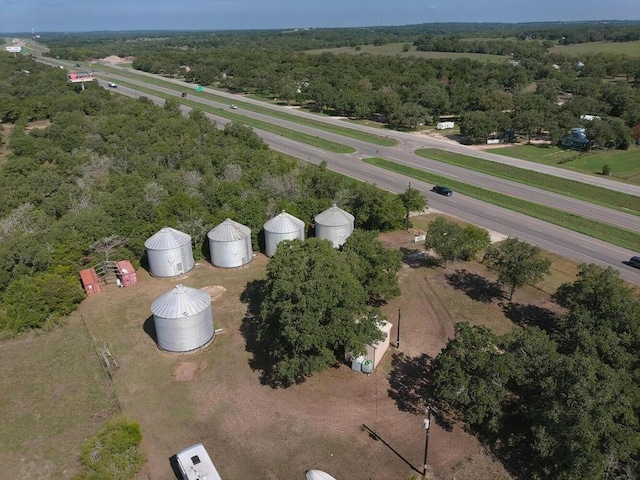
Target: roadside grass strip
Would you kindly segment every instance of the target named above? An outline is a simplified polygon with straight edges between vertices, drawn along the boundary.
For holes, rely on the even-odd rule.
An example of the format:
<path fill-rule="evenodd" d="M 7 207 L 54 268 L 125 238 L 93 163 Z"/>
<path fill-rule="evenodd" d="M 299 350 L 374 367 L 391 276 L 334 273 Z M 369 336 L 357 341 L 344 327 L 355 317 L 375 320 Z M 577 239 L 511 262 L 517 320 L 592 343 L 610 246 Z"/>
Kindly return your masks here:
<path fill-rule="evenodd" d="M 349 146 L 323 139 L 319 137 L 299 132 L 241 115 L 230 112 L 226 109 L 205 105 L 195 101 L 183 98 L 176 98 L 174 95 L 168 94 L 126 82 L 118 81 L 118 84 L 159 97 L 167 99 L 171 98 L 178 100 L 181 104 L 223 117 L 235 122 L 241 123 L 248 126 L 273 133 L 289 139 L 317 147 L 330 152 L 343 154 L 357 151 Z"/>
<path fill-rule="evenodd" d="M 530 216 L 585 235 L 628 249 L 636 251 L 640 251 L 640 236 L 633 232 L 597 222 L 531 202 L 470 185 L 445 177 L 428 173 L 418 169 L 380 158 L 368 158 L 362 160 L 369 164 L 422 181 L 436 185 L 446 185 L 458 193 L 507 209 Z"/>
<path fill-rule="evenodd" d="M 189 95 L 222 103 L 233 103 L 244 110 L 250 111 L 321 130 L 362 141 L 381 146 L 394 146 L 398 144 L 397 140 L 344 127 L 293 115 L 277 110 L 268 108 L 234 99 L 232 100 L 228 98 L 207 92 L 197 92 L 193 89 L 186 90 Z M 181 92 L 190 87 L 178 85 L 168 81 L 104 66 L 100 66 L 106 70 L 117 75 L 159 86 Z"/>
<path fill-rule="evenodd" d="M 508 180 L 560 194 L 590 203 L 617 210 L 626 213 L 640 216 L 640 197 L 584 183 L 566 179 L 513 166 L 476 158 L 460 154 L 452 153 L 437 149 L 421 149 L 414 152 L 419 156 Z"/>

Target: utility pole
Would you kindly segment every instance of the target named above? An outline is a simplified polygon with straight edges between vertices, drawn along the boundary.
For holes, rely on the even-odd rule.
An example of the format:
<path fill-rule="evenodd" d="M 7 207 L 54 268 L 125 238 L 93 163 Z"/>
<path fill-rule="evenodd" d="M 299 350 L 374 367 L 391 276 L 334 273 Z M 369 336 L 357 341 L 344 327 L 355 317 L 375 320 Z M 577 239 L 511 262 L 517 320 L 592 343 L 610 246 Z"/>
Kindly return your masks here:
<path fill-rule="evenodd" d="M 423 478 L 426 478 L 427 470 L 427 461 L 428 451 L 429 437 L 430 429 L 431 411 L 431 407 L 427 406 L 426 410 L 427 418 L 423 422 L 424 427 L 425 431 L 425 447 L 424 451 L 423 474 Z"/>
<path fill-rule="evenodd" d="M 411 195 L 411 182 L 409 182 L 408 187 L 407 194 L 406 215 L 406 229 L 408 232 L 409 228 L 409 222 Z"/>
<path fill-rule="evenodd" d="M 398 313 L 397 330 L 397 337 L 396 348 L 399 348 L 400 346 L 400 338 L 401 318 L 401 309 L 398 309 Z"/>

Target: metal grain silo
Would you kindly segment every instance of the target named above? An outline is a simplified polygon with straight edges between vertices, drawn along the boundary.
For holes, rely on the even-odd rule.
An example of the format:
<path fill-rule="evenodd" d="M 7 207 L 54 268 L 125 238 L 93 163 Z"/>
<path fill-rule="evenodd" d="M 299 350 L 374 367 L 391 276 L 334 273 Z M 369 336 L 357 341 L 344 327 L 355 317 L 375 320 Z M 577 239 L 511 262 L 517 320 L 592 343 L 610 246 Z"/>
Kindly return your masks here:
<path fill-rule="evenodd" d="M 161 349 L 173 352 L 188 352 L 204 346 L 214 337 L 214 330 L 211 303 L 211 296 L 204 291 L 182 285 L 177 285 L 171 290 L 157 297 L 152 303 L 151 308 L 153 315 L 157 341 Z"/>
<path fill-rule="evenodd" d="M 162 277 L 173 277 L 185 274 L 191 270 L 195 265 L 192 248 L 191 237 L 187 234 L 169 227 L 165 227 L 146 240 L 145 243 L 150 273 L 155 276 Z"/>
<path fill-rule="evenodd" d="M 253 259 L 253 253 L 251 239 L 251 229 L 228 218 L 209 232 L 208 231 L 209 246 L 210 250 L 211 262 L 215 266 L 227 268 L 239 267 L 248 263 Z"/>
<path fill-rule="evenodd" d="M 283 210 L 280 214 L 266 222 L 264 225 L 265 237 L 265 245 L 266 255 L 270 257 L 275 253 L 278 243 L 284 240 L 291 240 L 296 239 L 305 240 L 305 222 L 287 213 Z"/>
<path fill-rule="evenodd" d="M 333 204 L 333 206 L 317 215 L 315 218 L 315 230 L 317 238 L 331 240 L 335 248 L 337 248 L 344 244 L 348 237 L 353 233 L 354 227 L 354 216 Z"/>

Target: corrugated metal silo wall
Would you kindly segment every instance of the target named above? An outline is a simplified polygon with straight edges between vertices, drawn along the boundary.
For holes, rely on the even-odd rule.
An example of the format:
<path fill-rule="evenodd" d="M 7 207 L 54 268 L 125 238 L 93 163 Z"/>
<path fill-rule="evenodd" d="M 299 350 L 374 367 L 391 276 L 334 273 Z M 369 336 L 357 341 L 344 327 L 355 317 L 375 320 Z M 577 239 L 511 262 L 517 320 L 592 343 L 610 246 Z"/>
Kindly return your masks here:
<path fill-rule="evenodd" d="M 154 322 L 158 344 L 163 350 L 174 352 L 188 352 L 199 348 L 208 343 L 212 338 L 214 334 L 214 328 L 211 305 L 210 305 L 202 311 L 196 314 L 181 318 L 164 318 L 154 315 Z"/>

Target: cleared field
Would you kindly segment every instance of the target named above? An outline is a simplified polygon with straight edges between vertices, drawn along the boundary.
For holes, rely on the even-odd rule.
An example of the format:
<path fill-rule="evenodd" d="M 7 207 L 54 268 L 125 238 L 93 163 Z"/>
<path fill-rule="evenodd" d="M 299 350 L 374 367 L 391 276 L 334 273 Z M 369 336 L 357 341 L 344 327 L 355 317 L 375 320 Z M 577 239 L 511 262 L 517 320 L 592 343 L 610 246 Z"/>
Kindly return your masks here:
<path fill-rule="evenodd" d="M 439 161 L 521 183 L 575 198 L 588 202 L 619 210 L 628 213 L 640 215 L 640 198 L 638 197 L 591 185 L 537 172 L 499 163 L 437 149 L 420 149 L 414 153 L 423 157 Z M 558 152 L 567 152 L 562 150 Z"/>
<path fill-rule="evenodd" d="M 0 342 L 0 363 L 2 370 L 0 377 L 0 407 L 2 411 L 0 418 L 0 461 L 2 465 L 2 479 L 40 478 L 63 479 L 71 478 L 81 469 L 78 459 L 81 448 L 86 440 L 96 434 L 111 415 L 117 412 L 117 403 L 113 391 L 101 366 L 90 336 L 77 311 L 68 320 L 66 324 L 52 331 L 33 333 L 20 338 Z"/>
<path fill-rule="evenodd" d="M 437 59 L 446 58 L 450 59 L 465 58 L 485 62 L 490 62 L 495 63 L 508 61 L 509 57 L 496 55 L 469 53 L 445 52 L 429 52 L 417 51 L 415 46 L 411 46 L 407 52 L 403 51 L 404 43 L 392 43 L 378 46 L 370 45 L 361 45 L 357 51 L 356 47 L 344 47 L 310 50 L 305 53 L 312 54 L 319 54 L 327 52 L 337 54 L 349 54 L 356 55 L 364 53 L 378 55 L 386 55 L 411 56 L 423 58 Z"/>
<path fill-rule="evenodd" d="M 598 42 L 584 43 L 572 45 L 556 45 L 551 48 L 549 52 L 554 53 L 571 55 L 594 54 L 599 53 L 618 54 L 622 54 L 631 56 L 640 57 L 640 41 L 633 42 Z"/>
<path fill-rule="evenodd" d="M 640 250 L 640 238 L 636 233 L 586 219 L 576 215 L 553 209 L 538 204 L 495 192 L 437 175 L 431 174 L 419 169 L 400 164 L 381 158 L 365 158 L 365 162 L 406 176 L 437 185 L 445 185 L 465 195 L 554 224 L 634 251 Z"/>
<path fill-rule="evenodd" d="M 588 174 L 595 175 L 601 174 L 603 165 L 611 166 L 611 177 L 633 183 L 640 183 L 640 163 L 637 159 L 640 155 L 640 148 L 632 146 L 627 151 L 621 150 L 593 151 L 582 153 L 553 146 L 525 145 L 517 145 L 491 150 L 502 155 L 526 160 L 547 165 L 555 166 Z"/>

